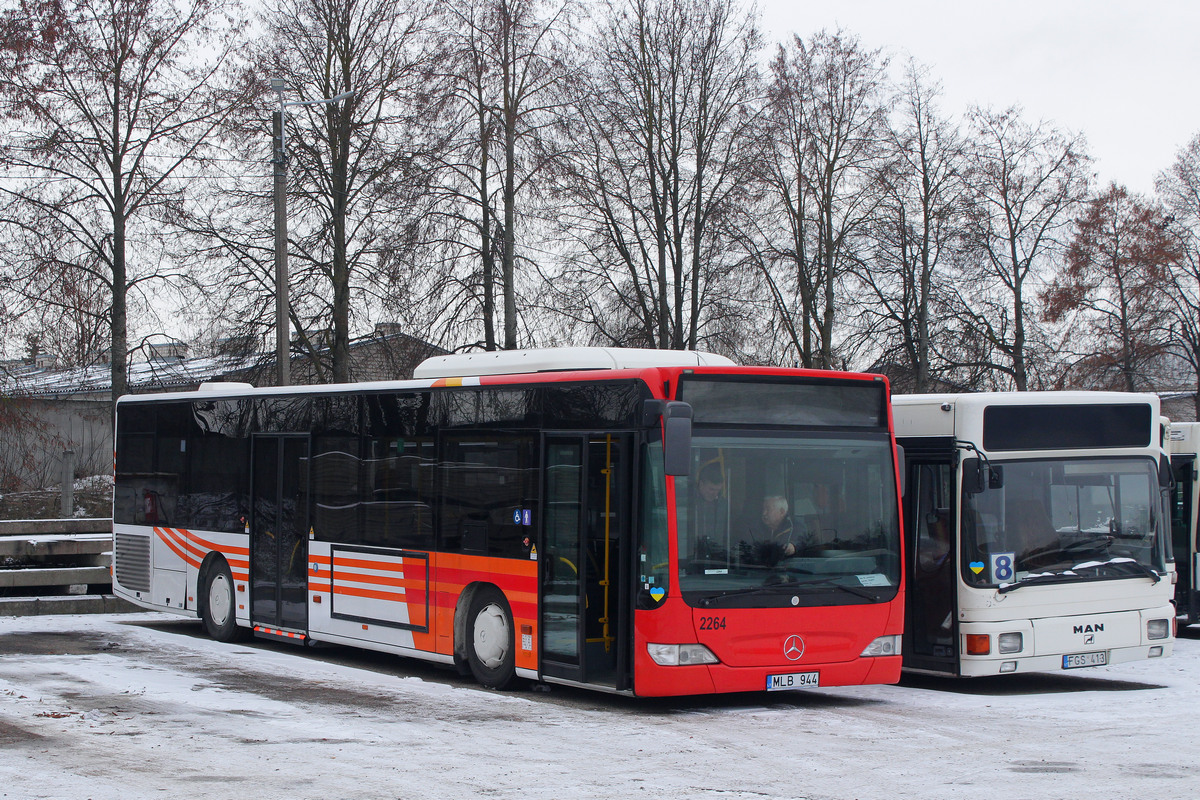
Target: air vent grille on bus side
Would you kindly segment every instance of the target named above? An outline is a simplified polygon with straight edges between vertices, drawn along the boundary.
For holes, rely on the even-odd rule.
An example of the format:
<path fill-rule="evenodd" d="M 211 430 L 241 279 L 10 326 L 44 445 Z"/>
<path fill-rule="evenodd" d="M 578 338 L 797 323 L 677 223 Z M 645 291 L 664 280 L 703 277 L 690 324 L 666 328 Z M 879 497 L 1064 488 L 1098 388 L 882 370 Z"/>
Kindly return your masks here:
<path fill-rule="evenodd" d="M 150 592 L 150 538 L 144 536 L 115 534 L 115 577 L 120 585 L 128 590 Z"/>

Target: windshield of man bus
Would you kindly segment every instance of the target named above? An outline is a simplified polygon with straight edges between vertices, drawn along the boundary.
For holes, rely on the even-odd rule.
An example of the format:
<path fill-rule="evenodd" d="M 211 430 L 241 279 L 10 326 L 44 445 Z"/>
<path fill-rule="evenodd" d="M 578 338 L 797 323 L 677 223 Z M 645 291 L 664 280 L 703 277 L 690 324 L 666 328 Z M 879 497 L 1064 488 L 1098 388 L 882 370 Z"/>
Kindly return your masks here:
<path fill-rule="evenodd" d="M 1044 578 L 1054 576 L 1067 580 L 1147 576 L 1149 570 L 1162 570 L 1164 556 L 1158 534 L 1163 524 L 1156 462 L 1150 458 L 1086 458 L 992 462 L 1001 473 L 1000 487 L 987 488 L 977 494 L 965 493 L 962 502 L 963 574 L 969 585 L 988 586 L 1019 582 L 1033 576 Z"/>
<path fill-rule="evenodd" d="M 696 435 L 693 440 L 691 475 L 675 478 L 680 587 L 686 601 L 695 606 L 756 607 L 848 604 L 887 601 L 896 595 L 899 577 L 899 536 L 892 450 L 887 433 L 825 434 L 796 433 L 756 436 Z"/>

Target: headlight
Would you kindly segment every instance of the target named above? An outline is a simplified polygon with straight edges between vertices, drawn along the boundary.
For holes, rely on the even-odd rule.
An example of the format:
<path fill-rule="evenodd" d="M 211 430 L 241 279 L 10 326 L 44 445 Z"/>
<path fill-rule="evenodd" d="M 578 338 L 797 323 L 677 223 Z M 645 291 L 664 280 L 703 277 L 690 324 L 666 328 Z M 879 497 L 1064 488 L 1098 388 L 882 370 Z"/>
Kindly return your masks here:
<path fill-rule="evenodd" d="M 647 645 L 648 653 L 655 663 L 662 666 L 673 666 L 720 663 L 718 658 L 706 647 L 700 644 L 651 644 Z"/>
<path fill-rule="evenodd" d="M 1003 654 L 1020 652 L 1023 647 L 1023 635 L 1019 632 L 1012 632 L 1010 633 L 1003 633 L 998 635 L 998 652 Z"/>
<path fill-rule="evenodd" d="M 1156 619 L 1147 621 L 1147 638 L 1152 640 L 1169 638 L 1169 621 L 1165 619 Z"/>
<path fill-rule="evenodd" d="M 861 657 L 895 656 L 900 654 L 901 642 L 901 635 L 890 635 L 876 638 L 861 652 Z"/>

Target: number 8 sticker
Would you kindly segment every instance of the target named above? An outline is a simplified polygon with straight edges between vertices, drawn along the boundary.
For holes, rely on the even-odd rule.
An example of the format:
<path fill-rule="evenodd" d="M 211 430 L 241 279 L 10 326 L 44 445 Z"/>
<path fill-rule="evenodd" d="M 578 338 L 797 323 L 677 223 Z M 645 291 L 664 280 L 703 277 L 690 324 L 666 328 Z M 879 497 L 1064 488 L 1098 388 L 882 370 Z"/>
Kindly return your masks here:
<path fill-rule="evenodd" d="M 1015 553 L 995 553 L 990 555 L 991 582 L 996 583 L 1002 583 L 1014 581 L 1015 576 L 1015 566 L 1014 568 L 1015 557 Z"/>

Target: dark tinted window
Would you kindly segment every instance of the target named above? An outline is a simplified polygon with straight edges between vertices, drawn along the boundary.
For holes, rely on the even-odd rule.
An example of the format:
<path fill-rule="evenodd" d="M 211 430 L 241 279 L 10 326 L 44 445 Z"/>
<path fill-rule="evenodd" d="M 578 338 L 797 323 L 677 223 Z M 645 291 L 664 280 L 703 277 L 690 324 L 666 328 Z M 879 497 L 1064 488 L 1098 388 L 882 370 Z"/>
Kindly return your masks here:
<path fill-rule="evenodd" d="M 642 399 L 650 397 L 647 386 L 640 382 L 631 381 L 618 383 L 547 386 L 542 389 L 542 413 L 545 427 L 552 429 L 597 429 L 634 427 L 638 425 Z"/>
<path fill-rule="evenodd" d="M 989 406 L 984 410 L 983 445 L 987 451 L 1074 449 L 1101 447 L 1135 447 L 1149 445 L 1152 431 L 1150 405 L 1142 403 L 1086 405 Z"/>
<path fill-rule="evenodd" d="M 703 376 L 685 377 L 680 380 L 678 399 L 688 402 L 693 407 L 693 421 L 698 424 L 739 424 L 826 427 L 886 427 L 886 386 L 880 381 L 840 381 L 793 378 L 764 379 L 716 378 Z"/>
<path fill-rule="evenodd" d="M 431 436 L 433 432 L 432 392 L 414 392 L 412 393 L 367 395 L 364 399 L 364 423 L 369 437 L 404 437 Z"/>
<path fill-rule="evenodd" d="M 242 532 L 249 514 L 249 435 L 253 404 L 249 399 L 237 400 L 197 401 L 192 403 L 192 427 L 188 441 L 187 498 L 182 500 L 191 528 L 228 532 Z"/>
<path fill-rule="evenodd" d="M 314 535 L 323 540 L 357 542 L 359 538 L 359 519 L 360 473 L 359 440 L 357 436 L 322 435 L 313 437 L 311 462 L 312 524 Z"/>
<path fill-rule="evenodd" d="M 447 551 L 506 557 L 528 556 L 523 540 L 534 530 L 524 524 L 525 511 L 535 508 L 537 501 L 536 437 L 532 436 L 507 436 L 482 433 L 477 436 L 458 435 L 443 437 L 440 467 L 442 477 L 443 501 L 441 508 L 441 548 Z"/>
<path fill-rule="evenodd" d="M 434 527 L 436 455 L 434 432 L 431 423 L 433 405 L 431 391 L 414 393 L 373 395 L 365 398 L 364 460 L 361 481 L 361 540 L 362 544 L 423 550 L 434 548 Z"/>
<path fill-rule="evenodd" d="M 155 525 L 232 532 L 244 531 L 244 520 L 248 511 L 248 465 L 249 441 L 246 437 L 249 406 L 247 401 L 202 401 L 123 405 L 119 410 L 114 518 L 118 523 Z"/>
<path fill-rule="evenodd" d="M 310 412 L 313 402 L 312 398 L 296 397 L 272 398 L 260 400 L 257 404 L 257 420 L 256 431 L 266 433 L 290 433 L 307 432 L 310 428 Z"/>
<path fill-rule="evenodd" d="M 146 494 L 149 490 L 149 481 L 153 478 L 155 459 L 155 448 L 156 406 L 149 404 L 118 404 L 115 449 L 114 521 L 123 524 L 146 524 L 146 508 L 153 502 L 153 496 Z"/>

